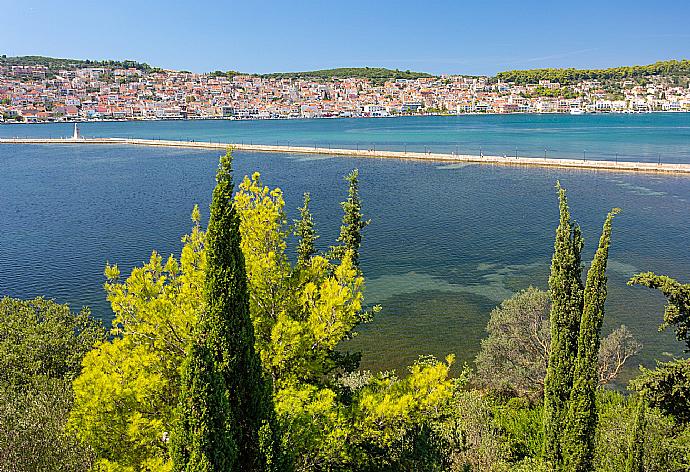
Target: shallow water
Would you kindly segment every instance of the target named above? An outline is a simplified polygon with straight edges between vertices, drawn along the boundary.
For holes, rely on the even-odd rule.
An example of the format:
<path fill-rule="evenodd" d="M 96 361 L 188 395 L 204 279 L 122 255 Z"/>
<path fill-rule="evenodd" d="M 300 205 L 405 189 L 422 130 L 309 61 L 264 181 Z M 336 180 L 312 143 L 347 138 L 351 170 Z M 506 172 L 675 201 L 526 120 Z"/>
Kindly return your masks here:
<path fill-rule="evenodd" d="M 314 160 L 309 155 L 236 153 L 236 177 L 259 170 L 266 184 L 284 189 L 290 217 L 295 217 L 303 192 L 311 191 L 313 208 L 323 248 L 332 243 L 339 229 L 340 201 L 347 191 L 342 177 L 356 166 L 360 169 L 364 213 L 373 221 L 365 233 L 362 264 L 367 280 L 367 302 L 381 304 L 384 309 L 374 322 L 364 326 L 348 347 L 364 351 L 363 367 L 374 369 L 401 369 L 421 354 L 456 354 L 461 362 L 470 361 L 476 353 L 491 308 L 514 292 L 531 284 L 545 288 L 558 213 L 554 184 L 558 178 L 567 187 L 573 214 L 583 228 L 586 239 L 585 260 L 591 259 L 605 213 L 616 205 L 624 210 L 615 220 L 609 267 L 610 276 L 605 332 L 624 322 L 645 345 L 642 355 L 634 362 L 647 364 L 681 350 L 671 333 L 657 333 L 664 299 L 648 289 L 626 287 L 625 282 L 636 271 L 653 270 L 687 280 L 690 268 L 687 233 L 690 221 L 690 178 L 544 169 L 438 165 L 433 163 L 331 157 Z M 192 227 L 188 217 L 195 202 L 208 209 L 218 152 L 186 149 L 72 146 L 1 146 L 0 158 L 0 294 L 18 297 L 48 296 L 76 307 L 88 304 L 98 316 L 108 320 L 112 315 L 102 289 L 104 263 L 118 263 L 124 274 L 147 259 L 153 248 L 164 255 L 180 252 L 180 237 Z"/>
<path fill-rule="evenodd" d="M 239 121 L 217 120 L 85 123 L 81 125 L 82 135 L 92 137 L 120 137 L 270 144 L 408 151 L 498 155 L 560 158 L 624 160 L 659 162 L 690 162 L 690 113 L 653 113 L 649 114 L 541 115 L 476 115 L 381 118 Z M 73 124 L 0 125 L 0 136 L 64 137 L 72 135 Z"/>

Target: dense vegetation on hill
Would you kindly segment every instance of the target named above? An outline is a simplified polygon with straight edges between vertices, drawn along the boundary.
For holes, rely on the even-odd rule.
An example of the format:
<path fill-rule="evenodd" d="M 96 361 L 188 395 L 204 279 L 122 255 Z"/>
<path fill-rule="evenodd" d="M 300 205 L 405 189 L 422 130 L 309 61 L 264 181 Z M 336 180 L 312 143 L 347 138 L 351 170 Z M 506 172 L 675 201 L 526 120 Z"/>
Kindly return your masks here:
<path fill-rule="evenodd" d="M 55 58 L 40 56 L 23 56 L 9 57 L 3 54 L 0 58 L 0 66 L 26 66 L 43 65 L 47 66 L 50 71 L 55 71 L 63 69 L 85 68 L 94 67 L 127 68 L 135 68 L 144 71 L 150 71 L 154 69 L 147 64 L 129 60 L 85 60 L 75 59 Z"/>
<path fill-rule="evenodd" d="M 298 72 L 289 72 L 265 74 L 264 77 L 283 78 L 305 78 L 320 79 L 343 78 L 368 78 L 375 82 L 379 82 L 394 79 L 411 79 L 433 77 L 431 74 L 426 73 L 409 71 L 410 70 L 402 71 L 397 69 L 377 68 L 364 67 L 362 68 L 340 68 Z"/>
<path fill-rule="evenodd" d="M 630 78 L 636 78 L 656 75 L 673 76 L 690 76 L 690 60 L 670 60 L 668 61 L 660 61 L 653 64 L 641 66 L 627 66 L 603 69 L 576 69 L 572 68 L 560 69 L 549 68 L 545 69 L 516 70 L 501 72 L 496 75 L 497 79 L 506 82 L 514 82 L 522 84 L 531 83 L 536 83 L 540 80 L 548 80 L 566 84 L 588 79 L 607 80 L 611 79 L 618 80 Z"/>
<path fill-rule="evenodd" d="M 389 472 L 393 471 L 604 472 L 690 471 L 690 359 L 680 358 L 642 371 L 629 386 L 637 393 L 627 395 L 600 387 L 603 378 L 609 380 L 636 348 L 622 328 L 603 340 L 601 332 L 606 294 L 606 270 L 614 210 L 606 218 L 595 255 L 583 283 L 582 232 L 571 216 L 564 188 L 558 188 L 560 221 L 556 233 L 548 294 L 531 288 L 512 296 L 492 312 L 475 373 L 466 365 L 454 379 L 451 375 L 452 353 L 443 361 L 422 354 L 406 373 L 361 371 L 360 353 L 347 351 L 347 340 L 356 335 L 358 326 L 371 320 L 379 308 L 365 309 L 363 276 L 358 264 L 364 228 L 369 224 L 362 214 L 357 170 L 348 175 L 341 230 L 334 246 L 320 250 L 308 193 L 298 219 L 289 225 L 282 190 L 264 185 L 258 173 L 244 178 L 234 196 L 230 152 L 220 160 L 207 230 L 201 228 L 198 206 L 192 212 L 193 228 L 184 238 L 180 256 L 164 259 L 156 252 L 124 280 L 117 266 L 107 265 L 105 291 L 115 313 L 109 337 L 87 310 L 77 313 L 50 301 L 0 299 L 0 471 L 63 470 L 70 472 L 208 472 L 230 470 L 253 472 Z M 660 290 L 668 299 L 663 326 L 675 328 L 677 339 L 690 347 L 690 284 L 645 272 L 629 282 Z M 288 257 L 289 243 L 297 243 L 297 260 Z"/>

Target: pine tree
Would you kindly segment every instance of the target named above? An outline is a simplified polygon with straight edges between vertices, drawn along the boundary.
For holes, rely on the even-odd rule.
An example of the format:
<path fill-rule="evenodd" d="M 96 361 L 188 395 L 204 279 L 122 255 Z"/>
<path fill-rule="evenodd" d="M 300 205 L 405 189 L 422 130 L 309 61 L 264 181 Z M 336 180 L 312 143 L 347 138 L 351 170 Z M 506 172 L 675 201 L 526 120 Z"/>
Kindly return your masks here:
<path fill-rule="evenodd" d="M 371 222 L 368 220 L 363 220 L 363 216 L 361 212 L 361 203 L 359 195 L 358 170 L 356 168 L 344 178 L 349 183 L 348 196 L 346 201 L 341 203 L 344 213 L 338 242 L 342 244 L 331 249 L 334 257 L 342 259 L 346 251 L 350 251 L 354 265 L 359 269 L 359 260 L 362 237 L 362 230 Z"/>
<path fill-rule="evenodd" d="M 239 219 L 233 203 L 232 158 L 230 150 L 221 158 L 216 177 L 217 183 L 213 193 L 209 223 L 206 236 L 206 255 L 207 263 L 204 291 L 205 310 L 200 317 L 197 342 L 203 345 L 190 349 L 190 358 L 185 365 L 180 424 L 173 454 L 181 462 L 174 465 L 178 470 L 192 471 L 203 470 L 227 470 L 260 471 L 272 469 L 277 463 L 274 417 L 270 383 L 264 379 L 259 358 L 254 347 L 254 333 L 249 311 L 249 299 L 244 259 L 240 244 Z M 200 420 L 184 417 L 191 412 Z M 199 456 L 198 462 L 190 460 Z M 235 449 L 236 454 L 228 454 Z"/>
<path fill-rule="evenodd" d="M 583 241 L 579 226 L 572 223 L 564 189 L 557 182 L 556 186 L 559 199 L 560 222 L 557 229 L 549 281 L 550 294 L 552 305 L 550 314 L 551 330 L 551 346 L 544 388 L 544 457 L 554 467 L 558 467 L 562 460 L 562 452 L 560 436 L 564 429 L 570 392 L 573 382 L 573 369 L 577 351 L 578 336 L 583 302 L 583 297 L 581 253 Z"/>
<path fill-rule="evenodd" d="M 604 224 L 598 248 L 588 272 L 584 295 L 583 309 L 580 323 L 577 356 L 574 368 L 573 383 L 568 406 L 568 412 L 563 449 L 566 469 L 575 472 L 588 472 L 594 470 L 594 441 L 597 421 L 596 398 L 596 391 L 598 384 L 598 356 L 607 290 L 607 281 L 606 270 L 613 218 L 620 210 L 615 208 L 608 215 Z"/>
<path fill-rule="evenodd" d="M 299 266 L 303 266 L 316 254 L 315 243 L 319 237 L 315 231 L 313 217 L 309 209 L 310 197 L 310 193 L 304 193 L 304 205 L 299 209 L 300 213 L 300 219 L 295 221 L 295 228 L 294 235 L 298 238 L 297 257 L 297 262 Z"/>

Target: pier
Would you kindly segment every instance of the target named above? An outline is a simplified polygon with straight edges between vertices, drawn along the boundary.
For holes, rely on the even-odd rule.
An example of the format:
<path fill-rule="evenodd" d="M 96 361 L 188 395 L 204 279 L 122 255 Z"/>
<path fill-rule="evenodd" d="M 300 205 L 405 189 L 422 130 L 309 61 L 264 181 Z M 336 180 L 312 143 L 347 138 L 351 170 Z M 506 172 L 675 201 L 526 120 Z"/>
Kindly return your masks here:
<path fill-rule="evenodd" d="M 595 170 L 622 172 L 679 174 L 690 175 L 690 164 L 678 163 L 660 163 L 629 161 L 590 160 L 505 156 L 478 155 L 390 151 L 370 149 L 342 149 L 318 147 L 214 142 L 120 138 L 85 138 L 77 136 L 70 138 L 0 138 L 0 144 L 55 145 L 121 145 L 175 147 L 224 150 L 230 147 L 234 150 L 252 152 L 311 154 L 372 158 L 385 158 L 411 160 L 509 166 L 522 166 Z"/>

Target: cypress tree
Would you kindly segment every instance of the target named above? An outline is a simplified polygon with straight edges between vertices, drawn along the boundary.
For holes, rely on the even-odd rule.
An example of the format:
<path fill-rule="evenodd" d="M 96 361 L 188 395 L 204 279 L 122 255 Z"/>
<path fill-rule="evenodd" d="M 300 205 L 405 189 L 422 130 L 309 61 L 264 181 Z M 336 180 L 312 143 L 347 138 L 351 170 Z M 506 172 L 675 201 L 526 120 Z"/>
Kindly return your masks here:
<path fill-rule="evenodd" d="M 638 401 L 636 407 L 635 420 L 628 450 L 628 454 L 626 462 L 626 472 L 644 472 L 644 450 L 646 426 L 646 401 L 643 395 L 639 395 Z"/>
<path fill-rule="evenodd" d="M 180 426 L 173 456 L 182 462 L 175 465 L 178 470 L 194 471 L 208 469 L 194 468 L 190 458 L 203 456 L 202 464 L 210 463 L 211 470 L 263 471 L 277 467 L 276 434 L 270 384 L 263 375 L 259 357 L 254 348 L 254 332 L 249 310 L 249 299 L 244 259 L 240 244 L 239 217 L 233 204 L 232 157 L 229 149 L 221 158 L 216 176 L 217 183 L 214 189 L 206 238 L 206 270 L 204 292 L 205 308 L 199 323 L 200 346 L 191 348 L 183 379 Z M 184 414 L 196 409 L 201 422 L 185 420 Z M 196 449 L 200 447 L 206 448 L 201 453 Z M 221 452 L 235 450 L 235 454 Z"/>
<path fill-rule="evenodd" d="M 573 386 L 570 394 L 564 444 L 563 445 L 566 469 L 575 472 L 586 472 L 594 470 L 594 441 L 597 421 L 596 394 L 598 383 L 597 365 L 607 288 L 606 270 L 613 218 L 620 210 L 615 208 L 608 215 L 604 224 L 598 248 L 588 272 L 584 295 L 583 309 L 580 323 L 577 356 L 574 367 Z"/>
<path fill-rule="evenodd" d="M 573 372 L 574 362 L 577 355 L 577 344 L 583 300 L 583 295 L 581 253 L 583 241 L 579 226 L 572 223 L 564 189 L 557 182 L 556 186 L 559 199 L 560 221 L 556 233 L 549 283 L 549 287 L 552 304 L 550 315 L 551 333 L 551 347 L 544 387 L 544 458 L 555 468 L 559 467 L 562 461 L 562 453 L 560 437 L 565 425 L 567 406 L 573 382 Z"/>
<path fill-rule="evenodd" d="M 188 349 L 182 368 L 182 384 L 177 413 L 177 423 L 171 439 L 171 454 L 175 472 L 211 472 L 219 470 L 229 470 L 237 457 L 237 446 L 225 422 L 230 417 L 222 379 L 215 370 L 212 356 L 206 347 L 204 338 L 197 336 Z"/>
<path fill-rule="evenodd" d="M 319 237 L 315 231 L 313 218 L 309 208 L 310 200 L 310 193 L 304 193 L 304 205 L 299 209 L 300 213 L 300 219 L 295 222 L 295 228 L 294 235 L 298 238 L 297 257 L 297 262 L 299 266 L 303 266 L 307 264 L 312 257 L 316 254 L 315 242 Z"/>
<path fill-rule="evenodd" d="M 359 195 L 358 170 L 356 168 L 344 178 L 349 184 L 347 201 L 341 203 L 344 213 L 339 236 L 337 240 L 342 245 L 332 248 L 333 256 L 342 259 L 347 251 L 350 251 L 353 263 L 358 269 L 361 243 L 362 239 L 362 230 L 371 222 L 368 220 L 364 220 L 361 211 L 361 201 Z"/>

